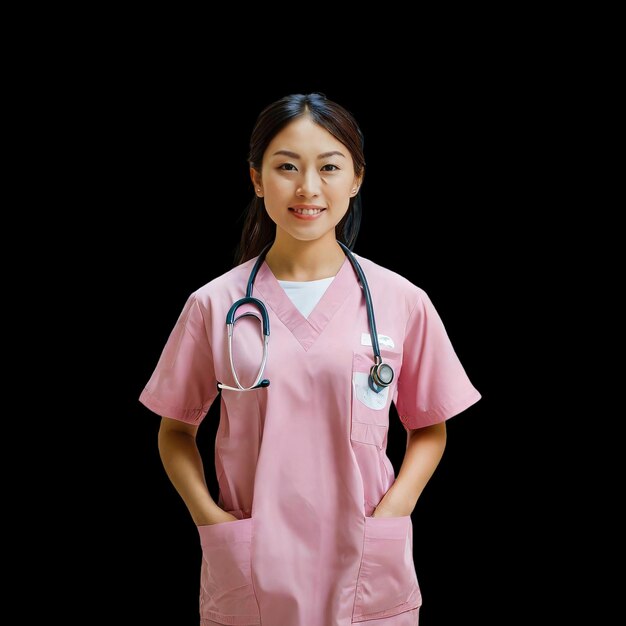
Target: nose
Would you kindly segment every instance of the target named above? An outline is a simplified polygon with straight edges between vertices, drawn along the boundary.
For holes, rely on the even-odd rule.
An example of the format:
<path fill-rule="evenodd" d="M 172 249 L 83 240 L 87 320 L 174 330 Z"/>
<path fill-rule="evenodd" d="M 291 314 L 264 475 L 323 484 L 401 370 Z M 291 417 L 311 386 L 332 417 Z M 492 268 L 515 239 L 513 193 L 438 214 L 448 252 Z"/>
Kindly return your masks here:
<path fill-rule="evenodd" d="M 315 169 L 311 168 L 303 173 L 296 192 L 299 197 L 310 198 L 319 196 L 321 181 L 319 174 Z"/>

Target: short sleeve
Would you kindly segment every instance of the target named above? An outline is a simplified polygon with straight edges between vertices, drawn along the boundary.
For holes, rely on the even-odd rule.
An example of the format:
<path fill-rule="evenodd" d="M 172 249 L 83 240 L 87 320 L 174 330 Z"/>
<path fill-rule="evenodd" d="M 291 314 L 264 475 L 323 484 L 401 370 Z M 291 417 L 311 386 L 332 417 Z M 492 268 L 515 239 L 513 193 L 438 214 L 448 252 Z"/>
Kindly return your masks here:
<path fill-rule="evenodd" d="M 202 309 L 193 293 L 187 301 L 168 339 L 155 369 L 138 399 L 148 408 L 159 415 L 198 425 L 203 420 L 218 392 L 211 347 L 209 341 Z"/>
<path fill-rule="evenodd" d="M 395 403 L 401 421 L 408 428 L 413 429 L 420 428 L 444 421 L 466 409 L 480 399 L 481 395 L 470 381 L 452 345 L 440 316 L 426 293 L 419 288 L 419 299 L 410 314 L 404 339 L 402 364 L 396 392 Z"/>

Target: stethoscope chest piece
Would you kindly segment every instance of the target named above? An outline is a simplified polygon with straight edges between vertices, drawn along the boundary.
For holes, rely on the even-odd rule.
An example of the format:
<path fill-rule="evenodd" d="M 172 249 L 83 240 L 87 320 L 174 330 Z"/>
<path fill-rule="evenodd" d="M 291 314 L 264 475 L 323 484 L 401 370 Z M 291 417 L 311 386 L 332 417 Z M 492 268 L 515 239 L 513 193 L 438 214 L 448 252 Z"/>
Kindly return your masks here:
<path fill-rule="evenodd" d="M 391 366 L 387 364 L 377 360 L 378 362 L 370 368 L 369 384 L 370 388 L 376 393 L 380 393 L 383 389 L 391 384 L 394 378 L 394 372 Z"/>

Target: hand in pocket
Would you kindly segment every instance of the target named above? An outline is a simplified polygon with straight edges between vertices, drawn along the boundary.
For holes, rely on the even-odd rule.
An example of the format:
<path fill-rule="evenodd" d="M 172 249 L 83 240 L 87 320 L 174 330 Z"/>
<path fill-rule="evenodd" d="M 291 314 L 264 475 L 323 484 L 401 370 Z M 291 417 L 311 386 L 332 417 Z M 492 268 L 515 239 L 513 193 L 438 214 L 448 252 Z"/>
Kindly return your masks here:
<path fill-rule="evenodd" d="M 196 525 L 199 526 L 208 525 L 212 525 L 225 522 L 229 522 L 236 521 L 238 518 L 230 513 L 227 512 L 222 509 L 220 509 L 209 518 L 200 520 Z"/>
<path fill-rule="evenodd" d="M 405 489 L 400 487 L 399 483 L 394 483 L 391 488 L 387 491 L 374 510 L 371 516 L 375 518 L 384 517 L 403 517 L 410 516 L 414 509 L 416 500 L 412 498 L 410 493 L 407 493 Z"/>
<path fill-rule="evenodd" d="M 382 507 L 377 507 L 372 514 L 371 517 L 375 518 L 392 517 L 392 518 L 399 517 L 403 517 L 407 515 L 391 511 Z"/>

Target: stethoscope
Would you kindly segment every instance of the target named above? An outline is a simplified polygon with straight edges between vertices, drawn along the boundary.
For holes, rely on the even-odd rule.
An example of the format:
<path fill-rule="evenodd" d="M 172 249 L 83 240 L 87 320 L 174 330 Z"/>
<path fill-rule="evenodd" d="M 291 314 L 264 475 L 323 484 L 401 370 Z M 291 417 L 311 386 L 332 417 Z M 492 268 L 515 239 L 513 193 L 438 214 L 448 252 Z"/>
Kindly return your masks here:
<path fill-rule="evenodd" d="M 218 382 L 217 388 L 236 391 L 248 391 L 269 386 L 271 381 L 262 378 L 267 361 L 270 330 L 269 316 L 265 304 L 260 300 L 252 296 L 254 281 L 261 265 L 273 242 L 270 242 L 260 254 L 251 272 L 247 285 L 246 296 L 233 303 L 228 312 L 226 318 L 229 356 L 231 369 L 237 387 L 232 387 Z M 258 318 L 254 313 L 248 312 L 235 318 L 236 311 L 239 307 L 246 304 L 250 304 L 256 307 L 261 315 L 262 327 L 263 353 L 262 362 L 254 383 L 249 387 L 244 387 L 238 378 L 234 364 L 232 346 L 234 326 L 237 321 L 247 316 Z M 368 381 L 370 388 L 377 394 L 390 385 L 394 377 L 394 372 L 390 365 L 383 363 L 380 352 L 371 295 L 365 275 L 360 265 L 348 247 L 342 243 L 338 241 L 356 272 L 365 296 L 371 341 L 375 362 L 371 368 Z"/>

